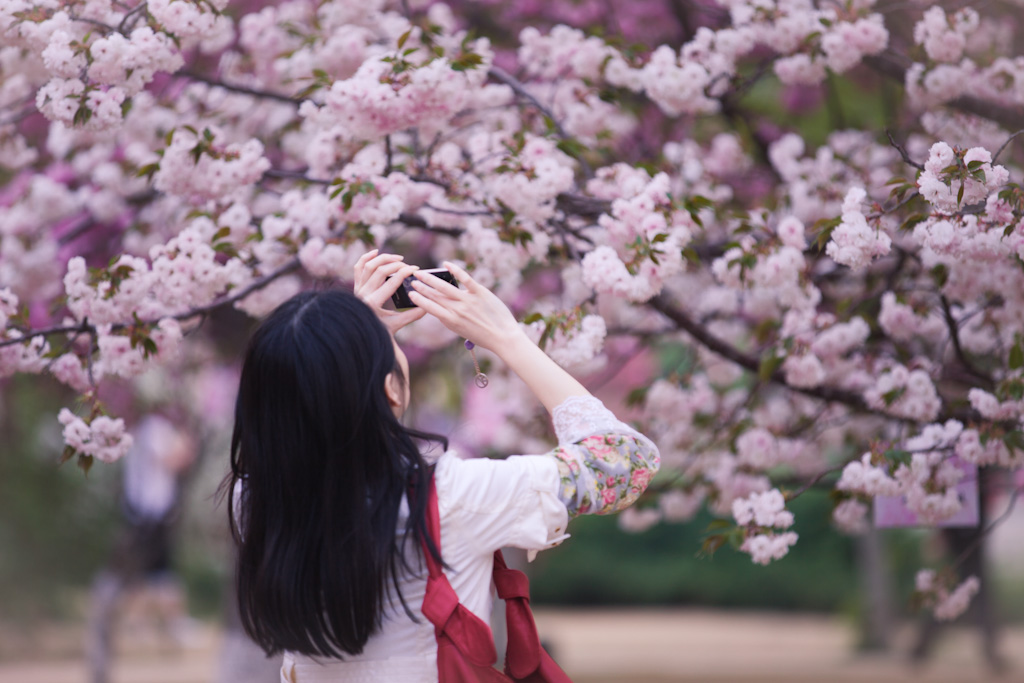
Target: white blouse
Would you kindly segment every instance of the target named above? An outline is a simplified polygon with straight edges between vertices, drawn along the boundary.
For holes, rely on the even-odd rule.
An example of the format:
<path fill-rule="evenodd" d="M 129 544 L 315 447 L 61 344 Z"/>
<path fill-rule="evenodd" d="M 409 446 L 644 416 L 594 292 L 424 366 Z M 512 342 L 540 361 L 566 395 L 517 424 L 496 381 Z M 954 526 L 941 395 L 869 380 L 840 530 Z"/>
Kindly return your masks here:
<path fill-rule="evenodd" d="M 651 442 L 621 422 L 596 399 L 590 396 L 569 398 L 552 413 L 560 446 L 549 454 L 512 456 L 503 460 L 481 459 L 461 460 L 452 450 L 443 454 L 436 463 L 435 475 L 441 531 L 441 548 L 444 561 L 451 568 L 444 571 L 462 604 L 488 624 L 493 602 L 492 568 L 494 550 L 509 546 L 535 551 L 559 545 L 568 536 L 565 532 L 570 514 L 612 512 L 633 502 L 658 466 L 658 452 Z M 427 571 L 412 540 L 405 549 L 410 566 L 423 568 L 415 574 L 405 573 L 399 579 L 402 595 L 417 621 L 411 620 L 397 597 L 391 593 L 380 630 L 371 636 L 361 654 L 340 660 L 285 653 L 281 674 L 282 683 L 364 682 L 437 683 L 436 644 L 433 625 L 423 616 L 420 607 L 425 593 Z M 618 467 L 618 487 L 612 486 L 608 467 Z M 398 527 L 404 531 L 407 503 L 403 500 Z M 616 453 L 625 453 L 626 464 L 615 461 Z M 642 486 L 636 487 L 638 470 L 642 472 Z M 626 444 L 617 450 L 607 444 Z"/>

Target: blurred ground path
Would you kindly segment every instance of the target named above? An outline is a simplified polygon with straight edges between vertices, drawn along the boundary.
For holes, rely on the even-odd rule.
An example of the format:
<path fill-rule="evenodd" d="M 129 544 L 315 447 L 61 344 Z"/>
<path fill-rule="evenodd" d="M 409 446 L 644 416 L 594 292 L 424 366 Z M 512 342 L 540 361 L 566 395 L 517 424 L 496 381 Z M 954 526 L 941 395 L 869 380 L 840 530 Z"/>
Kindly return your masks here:
<path fill-rule="evenodd" d="M 822 616 L 681 610 L 541 610 L 536 611 L 539 630 L 575 683 L 851 683 L 920 681 L 924 683 L 967 683 L 1024 681 L 1024 627 L 1016 626 L 1005 630 L 1000 649 L 1012 667 L 1005 677 L 995 678 L 982 668 L 975 636 L 961 629 L 950 629 L 941 639 L 934 659 L 921 669 L 913 669 L 899 656 L 858 656 L 852 651 L 853 631 L 843 620 Z M 119 653 L 114 666 L 114 683 L 213 683 L 222 638 L 219 629 L 201 624 L 182 646 L 159 645 L 139 634 L 119 633 Z M 0 683 L 85 683 L 85 661 L 78 655 L 81 632 L 55 628 L 32 636 L 33 644 L 18 648 L 3 647 L 0 662 Z M 910 632 L 901 632 L 898 645 L 905 652 Z"/>

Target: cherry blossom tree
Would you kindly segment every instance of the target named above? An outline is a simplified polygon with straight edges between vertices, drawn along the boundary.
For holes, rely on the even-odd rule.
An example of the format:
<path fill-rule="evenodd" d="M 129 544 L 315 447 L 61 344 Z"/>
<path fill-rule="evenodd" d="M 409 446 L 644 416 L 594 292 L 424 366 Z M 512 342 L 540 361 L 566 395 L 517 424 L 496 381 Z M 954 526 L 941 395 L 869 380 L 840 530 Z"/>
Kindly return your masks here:
<path fill-rule="evenodd" d="M 371 247 L 397 252 L 416 264 L 455 260 L 510 302 L 527 328 L 558 362 L 586 376 L 610 375 L 633 358 L 649 359 L 631 378 L 636 420 L 661 447 L 665 466 L 645 505 L 622 516 L 627 528 L 690 518 L 704 505 L 721 517 L 705 549 L 730 543 L 760 564 L 781 559 L 798 539 L 786 504 L 816 484 L 834 490 L 836 526 L 853 534 L 865 528 L 875 499 L 894 498 L 922 524 L 941 524 L 959 515 L 979 468 L 1000 473 L 1012 507 L 1024 482 L 1024 206 L 1017 135 L 1024 129 L 1024 62 L 1013 22 L 1021 2 L 989 3 L 981 10 L 919 2 L 752 0 L 544 3 L 287 0 L 8 0 L 0 6 L 0 373 L 51 374 L 79 398 L 58 415 L 67 445 L 62 460 L 114 462 L 130 448 L 128 426 L 104 397 L 155 367 L 202 367 L 209 352 L 205 320 L 235 308 L 257 319 L 305 285 L 350 277 L 354 261 Z M 461 391 L 467 417 L 492 415 L 461 437 L 475 448 L 522 452 L 538 445 L 537 407 L 502 367 L 489 367 L 490 387 Z M 942 618 L 957 617 L 979 585 L 952 565 L 918 575 L 919 596 Z M 425 318 L 405 332 L 422 373 L 442 370 L 429 360 L 457 344 L 440 325 Z M 830 117 L 824 134 L 808 135 L 796 122 L 813 109 Z M 667 370 L 653 360 L 666 347 L 685 349 L 684 362 Z M 885 120 L 852 116 L 859 99 L 875 102 Z"/>

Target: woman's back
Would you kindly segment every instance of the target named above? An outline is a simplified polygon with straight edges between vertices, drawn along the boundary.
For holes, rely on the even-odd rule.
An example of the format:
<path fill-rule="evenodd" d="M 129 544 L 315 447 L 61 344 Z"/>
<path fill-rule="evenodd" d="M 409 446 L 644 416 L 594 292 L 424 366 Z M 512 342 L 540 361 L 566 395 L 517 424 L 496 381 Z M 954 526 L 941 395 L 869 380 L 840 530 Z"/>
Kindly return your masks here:
<path fill-rule="evenodd" d="M 380 307 L 414 268 L 401 265 L 399 257 L 369 253 L 356 265 L 356 297 L 338 292 L 300 294 L 276 310 L 254 334 L 243 367 L 232 449 L 231 489 L 238 511 L 233 525 L 239 544 L 239 605 L 245 630 L 269 653 L 286 651 L 281 680 L 297 683 L 312 681 L 437 681 L 438 673 L 435 628 L 421 613 L 427 574 L 421 551 L 444 564 L 446 576 L 462 605 L 486 624 L 491 613 L 493 552 L 508 545 L 535 552 L 563 541 L 568 518 L 578 514 L 615 512 L 635 501 L 659 466 L 655 445 L 621 422 L 529 340 L 504 304 L 457 266 L 446 264 L 465 290 L 432 276 L 417 274 L 410 297 L 419 310 L 396 313 Z M 559 446 L 548 454 L 493 460 L 462 460 L 448 451 L 431 468 L 410 439 L 434 438 L 399 424 L 410 398 L 407 361 L 392 337 L 393 331 L 429 312 L 456 333 L 496 353 L 551 411 Z M 427 491 L 431 475 L 436 485 L 441 552 L 426 530 L 426 496 L 407 497 L 408 490 Z"/>

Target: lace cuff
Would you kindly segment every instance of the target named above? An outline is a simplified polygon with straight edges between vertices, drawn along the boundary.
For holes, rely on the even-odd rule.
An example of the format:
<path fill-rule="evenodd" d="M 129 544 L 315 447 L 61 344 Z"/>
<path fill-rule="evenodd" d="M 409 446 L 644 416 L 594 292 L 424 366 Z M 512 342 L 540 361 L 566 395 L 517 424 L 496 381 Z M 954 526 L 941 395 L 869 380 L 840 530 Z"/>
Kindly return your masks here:
<path fill-rule="evenodd" d="M 639 433 L 616 418 L 614 414 L 607 409 L 598 398 L 589 396 L 570 396 L 552 410 L 552 420 L 559 445 L 576 443 L 589 436 L 605 434 L 619 434 L 644 438 Z"/>

